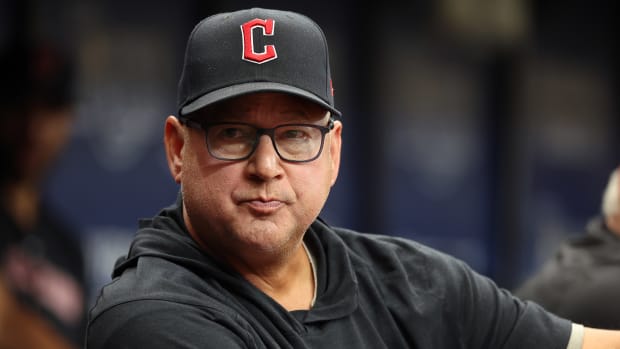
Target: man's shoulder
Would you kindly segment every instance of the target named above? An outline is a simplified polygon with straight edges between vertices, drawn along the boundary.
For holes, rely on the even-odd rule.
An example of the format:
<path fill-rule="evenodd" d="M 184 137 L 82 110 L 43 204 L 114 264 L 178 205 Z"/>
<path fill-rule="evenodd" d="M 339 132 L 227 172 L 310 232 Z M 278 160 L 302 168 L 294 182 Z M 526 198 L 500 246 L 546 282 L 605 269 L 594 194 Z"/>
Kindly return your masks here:
<path fill-rule="evenodd" d="M 90 318 L 94 319 L 103 313 L 115 308 L 121 309 L 125 312 L 131 313 L 137 311 L 141 311 L 146 303 L 150 304 L 159 302 L 165 304 L 167 308 L 183 308 L 190 306 L 224 312 L 227 310 L 217 298 L 221 298 L 218 294 L 217 288 L 212 286 L 209 282 L 190 270 L 173 262 L 161 258 L 144 256 L 139 258 L 135 266 L 127 269 L 102 288 L 95 304 L 91 310 Z"/>
<path fill-rule="evenodd" d="M 246 323 L 239 318 L 238 314 L 228 311 L 223 307 L 207 301 L 198 302 L 194 299 L 163 296 L 159 295 L 151 298 L 146 296 L 129 299 L 125 302 L 116 302 L 100 312 L 92 311 L 89 320 L 87 334 L 87 348 L 128 347 L 168 348 L 171 342 L 186 347 L 195 347 L 196 343 L 209 343 L 215 347 L 238 348 L 244 347 L 243 342 L 248 339 L 250 330 Z"/>
<path fill-rule="evenodd" d="M 455 261 L 454 257 L 432 247 L 423 244 L 415 240 L 399 236 L 359 231 L 338 227 L 331 228 L 350 250 L 363 254 L 375 255 L 378 253 L 385 253 L 390 255 L 394 258 L 411 258 L 413 257 L 426 259 L 428 258 L 433 259 Z"/>
<path fill-rule="evenodd" d="M 404 271 L 410 277 L 426 279 L 429 284 L 447 283 L 461 278 L 466 274 L 473 272 L 463 261 L 444 252 L 411 239 L 398 236 L 364 232 L 338 227 L 331 227 L 330 228 L 342 242 L 354 265 L 370 270 L 375 274 L 387 277 L 399 274 Z M 427 279 L 437 275 L 443 275 L 436 280 Z"/>

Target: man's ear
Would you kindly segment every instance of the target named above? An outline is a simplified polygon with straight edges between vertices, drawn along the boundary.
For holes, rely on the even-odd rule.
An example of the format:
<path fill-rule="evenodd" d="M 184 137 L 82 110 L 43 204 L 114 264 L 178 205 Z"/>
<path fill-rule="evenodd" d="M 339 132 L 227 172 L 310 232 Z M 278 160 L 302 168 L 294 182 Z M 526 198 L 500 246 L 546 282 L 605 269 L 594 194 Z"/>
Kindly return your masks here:
<path fill-rule="evenodd" d="M 164 133 L 164 143 L 168 165 L 172 176 L 176 183 L 180 183 L 181 179 L 183 158 L 183 149 L 185 141 L 184 134 L 184 127 L 175 116 L 170 115 L 166 118 Z"/>
<path fill-rule="evenodd" d="M 342 123 L 336 120 L 334 129 L 331 131 L 330 136 L 331 136 L 329 149 L 331 157 L 332 174 L 331 183 L 332 187 L 336 182 L 339 171 L 341 155 L 342 137 Z"/>

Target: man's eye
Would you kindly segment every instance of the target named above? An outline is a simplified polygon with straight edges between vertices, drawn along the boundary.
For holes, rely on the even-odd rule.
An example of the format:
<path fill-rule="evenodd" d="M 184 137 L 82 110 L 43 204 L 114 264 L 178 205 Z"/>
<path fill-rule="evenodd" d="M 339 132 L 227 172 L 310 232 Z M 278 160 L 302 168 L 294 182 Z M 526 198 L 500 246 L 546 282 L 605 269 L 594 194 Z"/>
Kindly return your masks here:
<path fill-rule="evenodd" d="M 240 139 L 247 138 L 250 132 L 250 131 L 246 129 L 241 127 L 232 126 L 228 126 L 222 128 L 217 131 L 217 134 L 218 138 L 225 139 Z"/>
<path fill-rule="evenodd" d="M 304 130 L 298 129 L 289 129 L 282 133 L 283 138 L 292 139 L 303 139 L 308 137 L 308 135 Z"/>
<path fill-rule="evenodd" d="M 221 132 L 222 136 L 224 136 L 228 138 L 234 138 L 238 137 L 242 135 L 242 132 L 237 128 L 226 128 Z"/>

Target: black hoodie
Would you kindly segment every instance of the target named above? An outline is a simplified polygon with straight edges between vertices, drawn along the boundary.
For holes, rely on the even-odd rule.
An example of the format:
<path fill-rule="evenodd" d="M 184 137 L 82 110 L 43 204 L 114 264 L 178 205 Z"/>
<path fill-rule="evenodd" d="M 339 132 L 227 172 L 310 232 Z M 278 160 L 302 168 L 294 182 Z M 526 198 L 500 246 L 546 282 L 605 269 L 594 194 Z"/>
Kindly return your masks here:
<path fill-rule="evenodd" d="M 202 348 L 349 348 L 353 349 L 406 348 L 546 348 L 566 349 L 571 327 L 570 322 L 547 313 L 535 304 L 521 302 L 483 276 L 477 274 L 462 262 L 435 250 L 401 238 L 367 234 L 329 226 L 318 218 L 305 233 L 304 240 L 316 260 L 318 283 L 316 304 L 309 310 L 289 312 L 234 271 L 210 258 L 190 237 L 183 222 L 180 195 L 177 203 L 163 210 L 153 219 L 143 220 L 127 255 L 115 266 L 112 282 L 103 288 L 96 304 L 91 310 L 86 345 L 86 349 L 117 348 Z"/>

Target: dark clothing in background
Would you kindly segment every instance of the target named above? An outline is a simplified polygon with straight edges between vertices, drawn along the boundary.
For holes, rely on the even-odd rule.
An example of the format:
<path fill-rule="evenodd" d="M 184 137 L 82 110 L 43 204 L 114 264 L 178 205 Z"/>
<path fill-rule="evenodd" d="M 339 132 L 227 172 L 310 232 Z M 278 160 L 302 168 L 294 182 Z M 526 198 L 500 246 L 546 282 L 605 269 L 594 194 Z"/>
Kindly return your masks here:
<path fill-rule="evenodd" d="M 316 303 L 310 310 L 289 312 L 234 271 L 218 263 L 203 252 L 189 235 L 183 222 L 180 201 L 152 219 L 143 220 L 126 258 L 117 263 L 111 283 L 105 287 L 90 314 L 87 341 L 87 349 L 118 348 L 228 348 L 339 348 L 374 349 L 387 348 L 448 349 L 471 348 L 566 349 L 571 329 L 571 323 L 548 313 L 534 303 L 522 302 L 496 286 L 491 280 L 476 273 L 459 260 L 411 241 L 389 236 L 371 235 L 328 226 L 320 220 L 314 221 L 303 239 L 316 260 L 318 282 Z"/>
<path fill-rule="evenodd" d="M 518 297 L 535 301 L 553 313 L 589 327 L 612 329 L 620 329 L 620 237 L 609 230 L 600 216 L 590 221 L 586 228 L 586 234 L 569 240 L 560 246 L 559 250 L 543 267 L 539 272 L 524 283 L 515 293 Z"/>
<path fill-rule="evenodd" d="M 48 208 L 43 208 L 38 222 L 31 231 L 22 231 L 7 213 L 0 209 L 0 238 L 1 274 L 15 299 L 46 321 L 64 337 L 78 348 L 83 346 L 86 317 L 86 294 L 87 288 L 84 272 L 84 258 L 80 244 L 74 231 Z"/>

